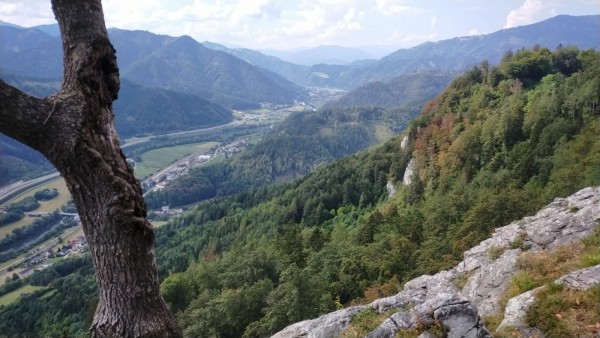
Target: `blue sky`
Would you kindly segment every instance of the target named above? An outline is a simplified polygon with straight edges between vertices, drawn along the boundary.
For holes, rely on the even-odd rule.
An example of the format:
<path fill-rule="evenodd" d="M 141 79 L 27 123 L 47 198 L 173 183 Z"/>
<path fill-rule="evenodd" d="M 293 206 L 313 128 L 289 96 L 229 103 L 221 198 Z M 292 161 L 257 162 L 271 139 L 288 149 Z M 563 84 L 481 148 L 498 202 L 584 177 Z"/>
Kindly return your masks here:
<path fill-rule="evenodd" d="M 151 0 L 104 0 L 103 4 L 107 26 L 128 29 L 138 29 L 176 36 L 187 34 L 199 41 L 211 41 L 227 45 L 259 49 L 289 50 L 314 47 L 320 45 L 339 45 L 348 47 L 381 46 L 393 49 L 410 47 L 428 41 L 435 41 L 454 37 L 489 33 L 502 29 L 533 23 L 561 14 L 579 15 L 600 14 L 600 0 L 365 0 Z M 3 0 L 0 4 L 0 20 L 27 27 L 54 22 L 49 0 Z"/>

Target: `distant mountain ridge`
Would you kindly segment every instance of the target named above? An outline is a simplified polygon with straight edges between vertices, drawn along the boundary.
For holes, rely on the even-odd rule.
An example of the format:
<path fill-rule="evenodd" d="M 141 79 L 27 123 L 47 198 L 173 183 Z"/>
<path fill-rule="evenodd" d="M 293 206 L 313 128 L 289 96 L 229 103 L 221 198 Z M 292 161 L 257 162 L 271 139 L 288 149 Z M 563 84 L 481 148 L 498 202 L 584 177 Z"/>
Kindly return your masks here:
<path fill-rule="evenodd" d="M 561 44 L 565 46 L 572 45 L 582 49 L 589 48 L 600 49 L 600 15 L 580 16 L 559 15 L 553 18 L 534 24 L 507 29 L 484 35 L 461 37 L 435 42 L 428 42 L 411 48 L 398 50 L 378 60 L 362 60 L 343 65 L 317 64 L 310 66 L 295 64 L 260 52 L 242 48 L 230 48 L 210 42 L 203 42 L 204 49 L 190 37 L 175 38 L 146 32 L 110 29 L 111 38 L 118 52 L 118 60 L 123 77 L 138 83 L 143 80 L 151 80 L 165 88 L 200 94 L 221 104 L 228 99 L 239 100 L 238 104 L 243 104 L 249 96 L 254 103 L 261 102 L 265 91 L 274 94 L 274 100 L 289 100 L 303 94 L 284 80 L 301 85 L 353 89 L 372 81 L 389 81 L 401 75 L 432 71 L 462 71 L 486 59 L 492 64 L 497 63 L 505 51 L 531 47 L 537 44 L 552 49 Z M 41 41 L 44 52 L 21 53 L 16 56 L 6 52 L 13 46 L 3 42 L 0 55 L 5 62 L 0 67 L 29 76 L 25 71 L 29 69 L 36 69 L 35 76 L 56 77 L 62 66 L 60 58 L 60 39 L 47 36 Z M 167 76 L 164 80 L 158 72 L 143 74 L 142 67 L 158 70 L 163 63 L 160 59 L 169 55 L 177 59 L 169 59 L 168 66 L 184 66 L 185 70 L 179 70 L 189 78 L 208 75 L 205 82 L 197 84 Z M 259 93 L 247 93 L 237 81 L 230 81 L 233 77 L 221 75 L 217 78 L 214 73 L 216 69 L 207 66 L 205 73 L 190 66 L 195 62 L 208 62 L 218 60 L 219 72 L 230 71 L 235 74 L 235 66 L 243 70 L 238 73 L 249 77 L 241 83 L 252 85 Z M 262 69 L 258 71 L 249 71 L 248 66 L 239 63 L 237 58 Z M 168 53 L 163 49 L 178 46 L 184 49 L 179 53 L 173 50 Z M 7 40 L 6 26 L 0 26 L 3 38 Z M 230 59 L 214 51 L 231 54 L 237 59 Z M 174 39 L 183 39 L 177 43 L 167 46 Z M 44 60 L 44 66 L 35 65 L 40 60 Z M 233 98 L 227 96 L 232 93 Z"/>
<path fill-rule="evenodd" d="M 246 49 L 231 49 L 220 45 L 204 42 L 206 46 L 232 54 L 252 64 L 277 73 L 289 80 L 307 86 L 320 86 L 347 89 L 353 89 L 373 81 L 390 81 L 398 76 L 431 71 L 448 71 L 453 72 L 462 71 L 486 59 L 492 64 L 498 63 L 505 52 L 511 49 L 515 51 L 522 48 L 530 48 L 537 44 L 552 49 L 560 45 L 568 46 L 572 45 L 582 49 L 591 48 L 600 49 L 600 15 L 578 16 L 560 15 L 538 23 L 507 29 L 484 35 L 460 37 L 436 42 L 427 42 L 411 48 L 398 50 L 378 60 L 362 60 L 343 65 L 315 64 L 311 66 L 302 66 L 283 61 L 280 54 L 278 58 Z M 267 53 L 278 54 L 269 50 Z"/>
<path fill-rule="evenodd" d="M 245 48 L 229 48 L 223 45 L 212 42 L 206 41 L 202 43 L 205 47 L 233 55 L 251 64 L 278 74 L 288 80 L 298 84 L 311 84 L 310 79 L 307 79 L 307 74 L 310 74 L 310 67 L 285 61 L 275 56 L 266 55 L 258 51 Z"/>
<path fill-rule="evenodd" d="M 370 59 L 375 59 L 375 56 L 359 48 L 351 47 L 344 47 L 336 45 L 321 45 L 316 47 L 312 48 L 286 52 L 287 51 L 278 51 L 272 50 L 262 51 L 266 54 L 275 56 L 285 61 L 301 65 L 310 66 L 317 64 L 346 65 L 350 64 L 356 61 Z"/>
<path fill-rule="evenodd" d="M 161 37 L 161 44 L 144 56 L 121 66 L 121 75 L 125 78 L 142 85 L 157 87 L 198 95 L 211 101 L 227 107 L 238 108 L 256 107 L 263 102 L 282 104 L 292 103 L 296 99 L 302 97 L 302 92 L 300 88 L 277 75 L 258 68 L 227 53 L 212 50 L 207 48 L 188 36 L 174 37 Z M 122 30 L 112 29 L 109 34 L 117 50 L 126 50 L 125 44 L 131 44 L 140 33 Z"/>
<path fill-rule="evenodd" d="M 507 29 L 484 35 L 457 38 L 435 42 L 428 42 L 412 48 L 399 50 L 383 58 L 377 62 L 364 65 L 350 66 L 342 72 L 329 74 L 331 86 L 343 88 L 354 88 L 362 84 L 373 81 L 390 80 L 400 75 L 432 70 L 446 70 L 457 71 L 464 70 L 487 59 L 492 65 L 498 63 L 505 51 L 511 50 L 515 51 L 524 48 L 530 48 L 537 44 L 543 47 L 553 49 L 560 45 L 568 46 L 572 45 L 582 49 L 592 48 L 600 49 L 600 15 L 580 16 L 561 15 L 535 24 Z"/>
<path fill-rule="evenodd" d="M 414 106 L 421 106 L 428 100 L 434 97 L 444 89 L 459 73 L 453 72 L 429 71 L 415 74 L 401 75 L 388 82 L 378 81 L 370 82 L 360 86 L 337 99 L 324 104 L 324 108 L 378 107 L 385 108 L 407 107 Z"/>
<path fill-rule="evenodd" d="M 0 26 L 5 26 L 17 28 L 24 28 L 22 27 L 21 26 L 10 23 L 0 20 Z"/>
<path fill-rule="evenodd" d="M 188 36 L 183 36 L 177 38 L 140 31 L 129 31 L 110 28 L 109 34 L 117 54 L 121 77 L 144 86 L 157 87 L 197 95 L 218 104 L 232 108 L 260 107 L 261 103 L 288 104 L 295 100 L 304 98 L 302 89 L 278 75 L 253 66 L 229 54 L 206 48 Z M 12 74 L 25 77 L 58 78 L 62 77 L 62 51 L 60 38 L 47 34 L 36 28 L 23 29 L 16 27 L 0 25 L 0 35 L 3 41 L 0 51 L 0 57 L 3 61 L 0 67 L 0 74 Z M 52 30 L 51 24 L 47 29 Z"/>

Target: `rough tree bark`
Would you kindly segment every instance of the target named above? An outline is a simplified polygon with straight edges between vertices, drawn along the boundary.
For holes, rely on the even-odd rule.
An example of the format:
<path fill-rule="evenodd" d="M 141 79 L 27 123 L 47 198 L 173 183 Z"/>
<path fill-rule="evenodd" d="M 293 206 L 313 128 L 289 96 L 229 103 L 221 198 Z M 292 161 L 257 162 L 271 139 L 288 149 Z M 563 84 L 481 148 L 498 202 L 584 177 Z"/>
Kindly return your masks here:
<path fill-rule="evenodd" d="M 154 232 L 146 217 L 146 208 L 140 185 L 120 148 L 114 125 L 113 100 L 117 98 L 119 87 L 119 74 L 114 50 L 108 38 L 100 0 L 52 0 L 52 7 L 61 30 L 64 55 L 64 80 L 61 90 L 56 94 L 43 99 L 34 98 L 0 80 L 0 131 L 40 151 L 54 164 L 64 178 L 79 212 L 94 264 L 99 290 L 99 301 L 90 331 L 94 337 L 181 337 L 181 332 L 159 293 L 159 286 L 153 248 Z"/>

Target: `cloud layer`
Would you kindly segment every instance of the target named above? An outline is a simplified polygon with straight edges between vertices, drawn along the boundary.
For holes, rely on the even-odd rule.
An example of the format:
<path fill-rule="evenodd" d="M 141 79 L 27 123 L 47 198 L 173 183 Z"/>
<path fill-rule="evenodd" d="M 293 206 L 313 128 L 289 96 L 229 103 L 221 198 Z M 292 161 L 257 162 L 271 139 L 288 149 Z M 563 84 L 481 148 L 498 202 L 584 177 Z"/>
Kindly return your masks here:
<path fill-rule="evenodd" d="M 506 22 L 503 28 L 510 28 L 530 24 L 536 22 L 555 16 L 557 11 L 554 7 L 554 1 L 529 0 L 525 0 L 525 2 L 518 8 L 509 12 L 508 16 L 506 18 Z"/>
<path fill-rule="evenodd" d="M 396 47 L 408 47 L 428 41 L 461 36 L 493 32 L 503 27 L 507 28 L 532 23 L 559 14 L 596 14 L 600 12 L 597 0 L 486 0 L 484 4 L 476 0 L 420 1 L 414 0 L 214 0 L 102 0 L 107 26 L 128 29 L 137 29 L 176 36 L 189 35 L 200 41 L 206 40 L 233 46 L 241 46 L 258 49 L 292 49 L 331 44 L 346 46 L 386 45 Z M 1 0 L 0 5 L 0 20 L 27 27 L 54 22 L 49 0 Z"/>

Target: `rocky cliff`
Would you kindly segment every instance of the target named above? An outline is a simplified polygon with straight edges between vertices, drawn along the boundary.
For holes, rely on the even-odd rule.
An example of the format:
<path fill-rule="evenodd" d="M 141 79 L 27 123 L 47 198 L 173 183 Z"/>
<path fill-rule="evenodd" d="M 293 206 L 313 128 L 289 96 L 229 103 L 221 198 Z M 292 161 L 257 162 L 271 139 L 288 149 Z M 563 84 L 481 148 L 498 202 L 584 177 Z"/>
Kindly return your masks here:
<path fill-rule="evenodd" d="M 365 335 L 369 337 L 396 337 L 397 333 L 408 332 L 422 338 L 439 336 L 456 337 L 491 337 L 494 331 L 522 337 L 543 336 L 539 329 L 525 324 L 525 317 L 529 308 L 535 304 L 538 294 L 551 285 L 559 285 L 567 289 L 585 290 L 600 283 L 600 264 L 584 267 L 577 256 L 583 252 L 581 241 L 597 231 L 600 221 L 600 187 L 584 189 L 566 198 L 558 198 L 535 215 L 512 223 L 496 230 L 490 238 L 464 253 L 464 260 L 452 269 L 432 275 L 421 276 L 406 283 L 402 291 L 393 296 L 376 300 L 369 304 L 350 307 L 309 320 L 290 325 L 273 336 L 278 338 L 291 337 L 304 337 L 319 338 L 344 336 L 349 337 L 357 335 L 348 332 L 354 316 L 365 311 L 384 314 L 382 323 Z M 519 292 L 519 278 L 525 277 L 528 266 L 536 271 L 546 269 L 542 285 L 524 292 Z M 600 336 L 600 323 L 581 332 L 581 336 L 595 337 Z M 496 324 L 485 325 L 496 319 Z M 555 260 L 542 258 L 559 257 Z M 561 314 L 557 312 L 556 317 L 562 318 Z M 553 266 L 544 268 L 544 264 Z"/>

